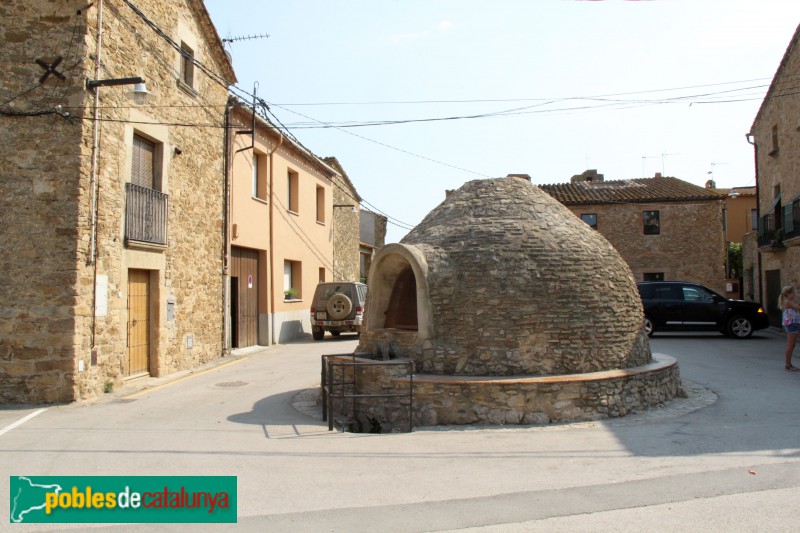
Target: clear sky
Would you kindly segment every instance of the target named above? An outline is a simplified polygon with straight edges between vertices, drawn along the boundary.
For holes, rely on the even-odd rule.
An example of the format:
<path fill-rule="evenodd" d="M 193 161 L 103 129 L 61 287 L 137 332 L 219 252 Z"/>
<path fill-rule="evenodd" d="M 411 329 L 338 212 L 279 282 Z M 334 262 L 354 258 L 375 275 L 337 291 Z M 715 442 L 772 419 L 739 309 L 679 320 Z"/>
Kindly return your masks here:
<path fill-rule="evenodd" d="M 767 87 L 800 20 L 800 0 L 653 0 L 647 1 L 487 0 L 205 0 L 221 38 L 268 34 L 270 38 L 236 41 L 228 45 L 241 89 L 251 92 L 258 81 L 258 94 L 301 142 L 319 156 L 336 156 L 370 208 L 391 216 L 386 242 L 395 242 L 445 198 L 445 192 L 473 179 L 526 172 L 536 184 L 568 182 L 571 176 L 594 167 L 608 180 L 652 177 L 657 171 L 702 186 L 712 175 L 719 188 L 754 185 L 753 149 L 745 139 Z"/>

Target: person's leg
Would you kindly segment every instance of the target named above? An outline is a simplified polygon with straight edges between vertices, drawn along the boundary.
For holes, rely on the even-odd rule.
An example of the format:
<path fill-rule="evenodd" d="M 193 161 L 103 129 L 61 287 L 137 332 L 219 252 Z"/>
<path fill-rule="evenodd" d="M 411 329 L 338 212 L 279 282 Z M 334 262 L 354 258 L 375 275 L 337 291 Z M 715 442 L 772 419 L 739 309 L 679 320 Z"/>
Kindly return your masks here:
<path fill-rule="evenodd" d="M 785 366 L 788 370 L 792 368 L 792 362 L 791 364 L 793 350 L 795 346 L 797 337 L 797 332 L 793 333 L 787 333 L 787 345 L 785 355 Z"/>

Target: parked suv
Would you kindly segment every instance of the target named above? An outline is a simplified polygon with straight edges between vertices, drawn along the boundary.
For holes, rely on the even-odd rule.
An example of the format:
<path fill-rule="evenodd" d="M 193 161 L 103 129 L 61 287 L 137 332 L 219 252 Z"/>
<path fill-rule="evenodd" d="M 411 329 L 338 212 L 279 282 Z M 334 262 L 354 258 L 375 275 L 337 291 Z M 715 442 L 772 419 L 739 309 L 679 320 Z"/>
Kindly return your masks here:
<path fill-rule="evenodd" d="M 310 311 L 311 317 L 312 335 L 315 340 L 323 340 L 325 331 L 329 331 L 332 335 L 337 336 L 344 332 L 355 332 L 360 335 L 363 318 L 363 314 L 367 291 L 367 285 L 358 282 L 342 281 L 321 283 L 317 286 Z"/>
<path fill-rule="evenodd" d="M 715 330 L 736 338 L 749 338 L 755 330 L 769 328 L 768 318 L 760 303 L 728 299 L 702 285 L 689 282 L 660 281 L 656 282 L 641 282 L 637 284 L 643 302 L 645 318 L 644 327 L 649 337 L 656 331 L 702 331 Z"/>

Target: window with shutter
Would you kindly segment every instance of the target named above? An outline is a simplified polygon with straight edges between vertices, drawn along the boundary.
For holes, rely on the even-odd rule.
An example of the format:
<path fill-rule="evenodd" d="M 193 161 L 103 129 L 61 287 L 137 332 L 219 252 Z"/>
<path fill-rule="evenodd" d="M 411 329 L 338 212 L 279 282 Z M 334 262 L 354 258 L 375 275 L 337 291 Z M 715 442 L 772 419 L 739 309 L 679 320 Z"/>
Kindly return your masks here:
<path fill-rule="evenodd" d="M 133 143 L 131 183 L 152 189 L 154 189 L 155 181 L 154 176 L 156 147 L 155 143 L 134 133 Z"/>

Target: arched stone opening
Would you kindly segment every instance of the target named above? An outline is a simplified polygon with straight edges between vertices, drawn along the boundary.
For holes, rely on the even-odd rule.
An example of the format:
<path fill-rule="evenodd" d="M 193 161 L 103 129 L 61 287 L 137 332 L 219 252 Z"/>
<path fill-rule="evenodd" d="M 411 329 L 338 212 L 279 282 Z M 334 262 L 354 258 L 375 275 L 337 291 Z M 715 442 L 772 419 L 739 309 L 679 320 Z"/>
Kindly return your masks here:
<path fill-rule="evenodd" d="M 367 329 L 372 331 L 391 328 L 413 331 L 417 330 L 418 339 L 426 339 L 432 337 L 432 325 L 427 280 L 428 267 L 424 255 L 416 247 L 400 244 L 389 244 L 380 250 L 373 261 L 369 276 L 369 287 L 368 308 L 366 314 Z"/>
<path fill-rule="evenodd" d="M 389 328 L 393 328 L 418 331 L 418 323 L 416 289 L 416 281 L 412 270 L 409 266 L 400 272 L 394 282 L 386 313 L 385 327 Z"/>

